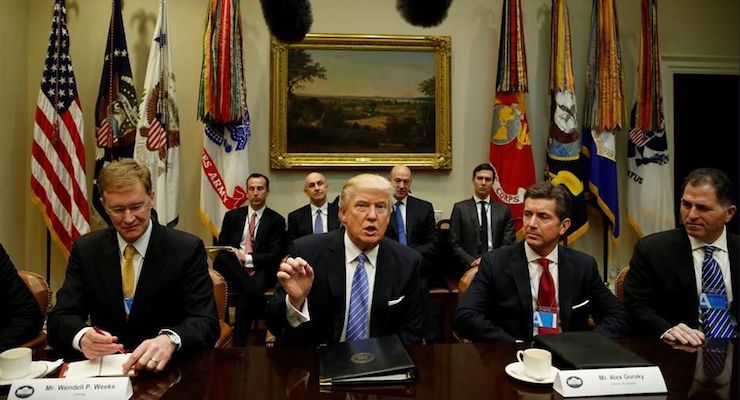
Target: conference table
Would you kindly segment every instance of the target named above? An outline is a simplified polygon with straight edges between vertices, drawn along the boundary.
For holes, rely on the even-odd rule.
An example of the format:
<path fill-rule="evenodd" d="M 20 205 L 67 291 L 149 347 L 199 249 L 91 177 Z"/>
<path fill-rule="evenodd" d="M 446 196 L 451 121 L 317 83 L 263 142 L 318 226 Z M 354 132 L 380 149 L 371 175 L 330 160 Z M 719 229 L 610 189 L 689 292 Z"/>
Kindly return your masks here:
<path fill-rule="evenodd" d="M 508 376 L 503 368 L 515 360 L 516 351 L 530 346 L 510 343 L 452 344 L 413 345 L 406 348 L 416 365 L 417 379 L 413 384 L 386 387 L 330 388 L 320 387 L 318 383 L 318 362 L 313 349 L 275 348 L 251 346 L 245 348 L 211 349 L 177 356 L 161 374 L 140 376 L 133 379 L 134 399 L 338 399 L 346 400 L 405 399 L 541 399 L 562 398 L 549 386 L 534 385 L 520 382 Z M 727 342 L 730 352 L 718 381 L 702 378 L 703 373 L 697 373 L 701 353 L 674 349 L 658 340 L 643 338 L 633 338 L 618 341 L 623 345 L 660 367 L 668 389 L 666 394 L 629 397 L 659 399 L 711 398 L 738 399 L 738 384 L 737 339 Z"/>

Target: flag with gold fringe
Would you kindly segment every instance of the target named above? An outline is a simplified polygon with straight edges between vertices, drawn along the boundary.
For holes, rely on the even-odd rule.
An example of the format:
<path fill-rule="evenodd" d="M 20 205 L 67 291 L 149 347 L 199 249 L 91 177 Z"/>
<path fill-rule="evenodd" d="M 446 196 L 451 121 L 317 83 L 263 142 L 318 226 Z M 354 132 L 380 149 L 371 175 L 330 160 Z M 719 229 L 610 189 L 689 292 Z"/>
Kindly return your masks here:
<path fill-rule="evenodd" d="M 528 90 L 525 48 L 521 5 L 520 0 L 504 0 L 503 6 L 496 89 L 493 111 L 492 131 L 490 137 L 490 161 L 495 171 L 492 199 L 508 206 L 514 219 L 517 232 L 522 228 L 522 220 L 524 193 L 529 186 L 535 182 L 534 169 L 529 128 L 526 113 L 526 94 Z"/>
<path fill-rule="evenodd" d="M 594 0 L 593 4 L 589 45 L 585 110 L 584 114 L 582 154 L 588 159 L 588 174 L 589 190 L 594 197 L 600 209 L 609 221 L 614 240 L 618 238 L 620 233 L 615 135 L 624 125 L 626 110 L 624 95 L 624 84 L 615 0 Z"/>
<path fill-rule="evenodd" d="M 660 231 L 675 228 L 674 213 L 672 165 L 669 160 L 667 134 L 664 123 L 662 103 L 659 55 L 657 0 L 641 0 L 642 22 L 641 37 L 637 79 L 636 103 L 632 112 L 632 129 L 629 134 L 628 149 L 627 214 L 628 222 L 640 237 Z"/>
<path fill-rule="evenodd" d="M 243 67 L 241 15 L 238 0 L 209 0 L 206 18 L 206 27 L 203 42 L 203 54 L 198 109 L 198 118 L 205 123 L 204 145 L 201 157 L 201 165 L 200 216 L 213 235 L 218 237 L 224 215 L 228 210 L 241 206 L 246 202 L 246 179 L 249 175 L 248 154 L 248 141 L 250 134 L 250 122 L 246 98 L 246 86 Z"/>
<path fill-rule="evenodd" d="M 161 223 L 174 227 L 178 221 L 179 158 L 180 140 L 178 108 L 176 103 L 175 88 L 175 77 L 171 63 L 170 43 L 167 0 L 159 0 L 159 12 L 151 45 L 144 86 L 144 93 L 139 112 L 139 125 L 134 148 L 134 159 L 147 166 L 150 170 L 155 196 L 154 207 Z"/>
<path fill-rule="evenodd" d="M 582 165 L 580 156 L 581 136 L 577 124 L 577 111 L 575 93 L 575 83 L 572 64 L 571 37 L 568 8 L 564 0 L 552 0 L 550 66 L 550 127 L 547 148 L 545 179 L 562 186 L 567 189 L 573 201 L 573 209 L 571 215 L 571 225 L 566 235 L 569 244 L 588 231 L 588 221 L 584 196 L 584 187 Z"/>
<path fill-rule="evenodd" d="M 96 135 L 96 158 L 94 175 L 96 179 L 102 168 L 110 162 L 123 158 L 133 158 L 136 130 L 138 123 L 138 102 L 128 54 L 121 7 L 121 0 L 113 0 L 104 61 L 95 113 Z M 99 215 L 110 225 L 110 221 L 100 200 L 100 192 L 95 179 L 94 181 L 92 201 Z"/>

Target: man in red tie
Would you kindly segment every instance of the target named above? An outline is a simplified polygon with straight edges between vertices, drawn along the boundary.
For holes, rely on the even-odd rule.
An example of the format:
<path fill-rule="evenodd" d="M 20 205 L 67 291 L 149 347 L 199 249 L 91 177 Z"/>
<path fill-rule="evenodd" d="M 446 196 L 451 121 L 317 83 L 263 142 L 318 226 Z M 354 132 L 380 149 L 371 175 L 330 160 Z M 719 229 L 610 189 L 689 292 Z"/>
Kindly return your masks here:
<path fill-rule="evenodd" d="M 608 336 L 615 337 L 627 334 L 628 325 L 626 312 L 616 298 L 603 284 L 594 257 L 557 244 L 570 225 L 571 199 L 565 190 L 548 182 L 541 182 L 529 187 L 525 194 L 523 221 L 526 240 L 485 253 L 482 257 L 479 270 L 459 306 L 454 321 L 454 329 L 464 337 L 476 341 L 529 341 L 536 335 L 588 329 L 588 319 L 591 315 L 596 323 L 596 330 Z"/>
<path fill-rule="evenodd" d="M 235 318 L 236 322 L 233 342 L 235 346 L 245 346 L 252 321 L 262 313 L 265 305 L 264 292 L 276 283 L 276 273 L 280 260 L 285 254 L 285 218 L 265 205 L 270 192 L 268 177 L 258 173 L 252 173 L 247 180 L 247 198 L 250 205 L 232 210 L 225 214 L 217 245 L 236 247 L 235 253 L 223 252 L 214 260 L 214 268 L 224 275 L 230 288 L 238 292 Z"/>

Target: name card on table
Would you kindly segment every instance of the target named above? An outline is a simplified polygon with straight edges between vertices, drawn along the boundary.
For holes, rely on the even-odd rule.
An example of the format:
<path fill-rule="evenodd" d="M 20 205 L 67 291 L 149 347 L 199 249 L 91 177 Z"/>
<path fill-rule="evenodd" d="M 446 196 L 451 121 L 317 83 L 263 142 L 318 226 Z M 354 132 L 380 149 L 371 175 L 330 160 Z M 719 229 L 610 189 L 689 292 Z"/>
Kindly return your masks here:
<path fill-rule="evenodd" d="M 51 379 L 24 379 L 14 381 L 8 393 L 8 400 L 28 399 L 37 400 L 60 400 L 77 399 L 94 400 L 98 399 L 105 400 L 126 400 L 132 397 L 133 391 L 130 378 L 126 377 L 113 377 L 115 378 Z"/>
<path fill-rule="evenodd" d="M 595 369 L 560 370 L 554 381 L 553 388 L 564 397 L 579 397 L 658 393 L 666 393 L 667 389 L 662 374 L 657 366 L 639 367 Z"/>

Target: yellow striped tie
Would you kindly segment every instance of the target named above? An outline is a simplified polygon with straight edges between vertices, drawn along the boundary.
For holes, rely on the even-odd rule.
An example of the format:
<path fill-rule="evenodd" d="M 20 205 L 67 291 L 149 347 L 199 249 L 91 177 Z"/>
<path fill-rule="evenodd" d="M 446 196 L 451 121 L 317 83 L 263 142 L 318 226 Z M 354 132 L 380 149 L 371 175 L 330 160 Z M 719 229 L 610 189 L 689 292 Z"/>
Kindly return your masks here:
<path fill-rule="evenodd" d="M 123 292 L 124 298 L 129 298 L 133 297 L 134 289 L 134 280 L 135 276 L 133 258 L 137 250 L 130 244 L 125 247 L 124 252 L 124 257 L 121 270 L 122 276 Z"/>

